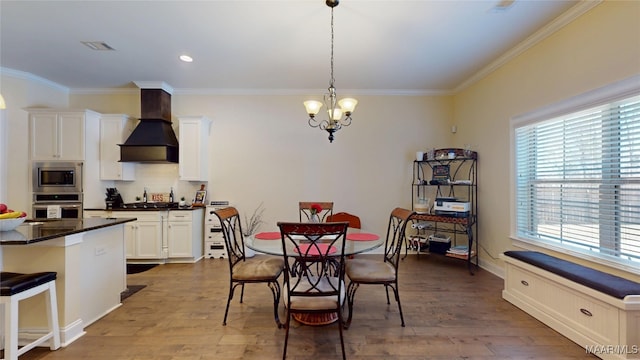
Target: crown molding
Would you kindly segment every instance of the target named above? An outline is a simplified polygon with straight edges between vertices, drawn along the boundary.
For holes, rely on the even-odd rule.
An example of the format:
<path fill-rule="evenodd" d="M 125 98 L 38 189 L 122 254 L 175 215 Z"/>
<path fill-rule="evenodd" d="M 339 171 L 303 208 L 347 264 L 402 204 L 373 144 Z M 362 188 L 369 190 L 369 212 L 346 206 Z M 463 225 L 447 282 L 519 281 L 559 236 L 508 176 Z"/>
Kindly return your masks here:
<path fill-rule="evenodd" d="M 0 75 L 7 76 L 19 79 L 25 80 L 45 86 L 53 89 L 59 91 L 69 94 L 71 89 L 49 80 L 33 74 L 27 72 L 6 68 L 0 66 Z"/>
<path fill-rule="evenodd" d="M 565 12 L 527 38 L 466 80 L 461 84 L 451 91 L 454 93 L 458 93 L 487 76 L 524 52 L 558 31 L 604 1 L 605 0 L 586 0 L 582 1 Z"/>

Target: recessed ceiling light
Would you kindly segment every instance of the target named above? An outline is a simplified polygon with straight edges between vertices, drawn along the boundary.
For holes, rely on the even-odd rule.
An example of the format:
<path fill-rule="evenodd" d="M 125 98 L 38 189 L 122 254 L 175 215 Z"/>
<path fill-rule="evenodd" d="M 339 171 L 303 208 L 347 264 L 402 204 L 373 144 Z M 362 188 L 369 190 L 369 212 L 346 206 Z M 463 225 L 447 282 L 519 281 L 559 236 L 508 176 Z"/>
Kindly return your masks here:
<path fill-rule="evenodd" d="M 82 41 L 82 44 L 94 50 L 106 50 L 110 51 L 115 50 L 114 48 L 104 42 L 100 41 Z"/>
<path fill-rule="evenodd" d="M 178 58 L 181 58 L 179 59 L 185 62 L 192 62 L 193 60 L 190 56 L 186 55 L 182 55 Z"/>
<path fill-rule="evenodd" d="M 516 0 L 500 0 L 497 5 L 492 9 L 495 11 L 505 11 L 512 7 L 515 1 Z"/>

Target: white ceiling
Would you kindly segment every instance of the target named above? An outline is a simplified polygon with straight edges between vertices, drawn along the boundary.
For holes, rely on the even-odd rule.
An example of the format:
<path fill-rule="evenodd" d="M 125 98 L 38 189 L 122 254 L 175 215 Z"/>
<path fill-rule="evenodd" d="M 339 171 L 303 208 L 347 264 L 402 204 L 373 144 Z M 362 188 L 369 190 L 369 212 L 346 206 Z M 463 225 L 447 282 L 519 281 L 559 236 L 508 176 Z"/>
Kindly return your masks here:
<path fill-rule="evenodd" d="M 135 87 L 132 81 L 164 81 L 177 90 L 200 92 L 292 92 L 327 88 L 329 81 L 330 47 L 330 8 L 321 0 L 98 1 L 19 1 L 1 0 L 0 5 L 0 67 L 33 74 L 75 91 Z M 338 90 L 349 89 L 353 92 L 444 93 L 454 91 L 480 71 L 580 1 L 517 0 L 507 11 L 494 10 L 499 0 L 439 1 L 415 0 L 343 0 L 335 10 L 335 85 Z M 81 41 L 102 41 L 113 47 L 116 51 L 94 51 L 83 45 Z M 177 57 L 186 53 L 195 59 L 192 63 L 181 62 Z"/>

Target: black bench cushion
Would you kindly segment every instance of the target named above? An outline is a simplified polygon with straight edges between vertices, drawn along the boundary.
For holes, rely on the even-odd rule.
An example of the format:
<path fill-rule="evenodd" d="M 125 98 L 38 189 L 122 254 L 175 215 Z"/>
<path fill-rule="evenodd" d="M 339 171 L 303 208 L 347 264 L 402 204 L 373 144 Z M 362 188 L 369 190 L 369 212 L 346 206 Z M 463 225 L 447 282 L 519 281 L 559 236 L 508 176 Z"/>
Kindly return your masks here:
<path fill-rule="evenodd" d="M 561 276 L 575 282 L 617 298 L 622 299 L 628 295 L 640 295 L 640 283 L 636 282 L 568 261 L 551 256 L 543 253 L 532 251 L 507 251 L 504 254 Z"/>
<path fill-rule="evenodd" d="M 30 289 L 56 279 L 57 273 L 55 272 L 43 272 L 26 274 L 7 272 L 0 272 L 0 296 L 10 296 Z"/>

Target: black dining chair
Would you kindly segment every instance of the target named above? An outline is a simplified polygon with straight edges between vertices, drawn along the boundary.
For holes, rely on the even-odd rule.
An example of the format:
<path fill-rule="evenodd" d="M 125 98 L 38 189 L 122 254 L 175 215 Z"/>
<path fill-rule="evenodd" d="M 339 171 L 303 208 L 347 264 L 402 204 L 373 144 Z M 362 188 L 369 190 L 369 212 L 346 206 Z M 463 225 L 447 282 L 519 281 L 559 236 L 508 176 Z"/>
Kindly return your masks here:
<path fill-rule="evenodd" d="M 299 222 L 307 221 L 311 221 L 311 209 L 314 204 L 318 205 L 323 209 L 317 214 L 318 216 L 319 222 L 325 222 L 327 217 L 333 215 L 333 202 L 299 202 Z"/>
<path fill-rule="evenodd" d="M 278 222 L 280 230 L 286 269 L 284 273 L 285 305 L 287 313 L 284 324 L 286 330 L 283 359 L 286 358 L 292 316 L 296 314 L 327 315 L 335 315 L 339 331 L 343 359 L 346 359 L 344 345 L 342 308 L 345 298 L 344 270 L 345 258 L 344 254 L 346 233 L 349 222 L 318 223 L 296 223 Z"/>
<path fill-rule="evenodd" d="M 349 327 L 352 319 L 355 295 L 357 290 L 360 285 L 384 285 L 386 292 L 387 304 L 390 304 L 389 293 L 389 289 L 392 289 L 398 306 L 403 328 L 405 325 L 398 288 L 398 268 L 402 246 L 405 241 L 405 232 L 408 221 L 415 212 L 401 208 L 395 208 L 390 214 L 385 243 L 385 250 L 382 259 L 369 259 L 359 258 L 349 259 L 346 263 L 346 274 L 349 279 L 349 284 L 347 290 L 347 300 L 349 311 L 347 319 L 345 323 L 345 328 Z"/>
<path fill-rule="evenodd" d="M 241 286 L 240 303 L 243 303 L 244 287 L 246 283 L 266 283 L 271 290 L 273 295 L 274 307 L 274 315 L 277 326 L 281 329 L 282 325 L 279 319 L 278 309 L 281 295 L 281 288 L 278 280 L 285 267 L 283 258 L 276 256 L 264 255 L 260 255 L 250 258 L 246 258 L 244 239 L 239 214 L 236 208 L 232 207 L 228 207 L 214 211 L 214 214 L 219 218 L 226 247 L 228 258 L 230 273 L 230 285 L 223 323 L 225 326 L 227 319 L 230 303 L 233 297 L 236 287 Z"/>

